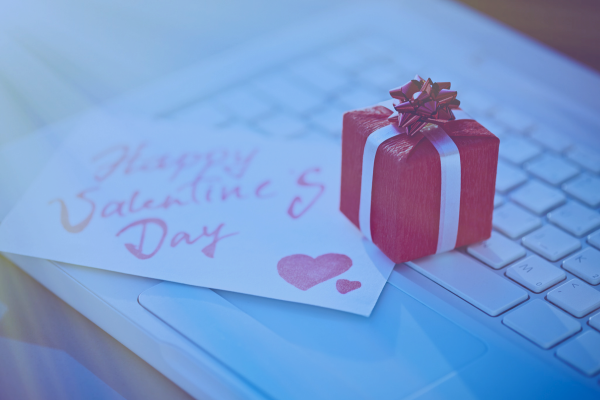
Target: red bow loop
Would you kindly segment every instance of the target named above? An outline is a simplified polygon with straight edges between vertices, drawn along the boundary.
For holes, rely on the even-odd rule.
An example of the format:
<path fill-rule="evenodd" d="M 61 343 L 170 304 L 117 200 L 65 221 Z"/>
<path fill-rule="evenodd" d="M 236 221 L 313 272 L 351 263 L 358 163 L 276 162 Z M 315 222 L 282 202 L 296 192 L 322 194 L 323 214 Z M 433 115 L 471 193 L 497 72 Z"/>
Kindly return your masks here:
<path fill-rule="evenodd" d="M 450 82 L 434 82 L 429 78 L 425 80 L 417 74 L 414 79 L 408 82 L 403 86 L 390 90 L 390 96 L 400 101 L 393 106 L 397 112 L 388 118 L 391 122 L 396 124 L 399 128 L 410 136 L 414 135 L 429 123 L 440 123 L 450 121 L 455 119 L 452 109 L 458 108 L 461 102 L 455 98 L 458 96 L 456 91 L 450 90 L 451 85 Z"/>

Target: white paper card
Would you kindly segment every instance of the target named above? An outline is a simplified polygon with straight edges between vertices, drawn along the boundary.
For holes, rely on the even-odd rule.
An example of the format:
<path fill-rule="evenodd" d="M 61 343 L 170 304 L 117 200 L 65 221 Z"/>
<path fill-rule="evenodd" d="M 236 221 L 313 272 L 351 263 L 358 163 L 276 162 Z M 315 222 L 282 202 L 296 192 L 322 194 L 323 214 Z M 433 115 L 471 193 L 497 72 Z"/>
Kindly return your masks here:
<path fill-rule="evenodd" d="M 327 142 L 278 142 L 251 133 L 228 130 L 201 131 L 193 127 L 147 121 L 106 118 L 92 119 L 79 127 L 58 150 L 31 188 L 0 225 L 0 251 L 37 257 L 140 276 L 309 304 L 365 315 L 370 314 L 394 266 L 378 249 L 362 238 L 361 232 L 340 213 L 339 204 L 341 158 L 339 145 Z"/>

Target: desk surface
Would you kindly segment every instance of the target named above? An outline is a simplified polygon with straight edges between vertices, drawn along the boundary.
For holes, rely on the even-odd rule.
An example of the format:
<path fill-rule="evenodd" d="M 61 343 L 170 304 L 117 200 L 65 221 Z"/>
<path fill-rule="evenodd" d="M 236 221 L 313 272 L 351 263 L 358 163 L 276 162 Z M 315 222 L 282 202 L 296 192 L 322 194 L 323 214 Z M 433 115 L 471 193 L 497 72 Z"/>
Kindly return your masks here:
<path fill-rule="evenodd" d="M 7 399 L 134 399 L 155 400 L 170 399 L 190 399 L 189 395 L 86 318 L 61 300 L 5 258 L 0 255 L 0 399 Z"/>
<path fill-rule="evenodd" d="M 525 34 L 587 66 L 600 71 L 600 16 L 600 2 L 595 0 L 460 0 L 459 1 Z"/>

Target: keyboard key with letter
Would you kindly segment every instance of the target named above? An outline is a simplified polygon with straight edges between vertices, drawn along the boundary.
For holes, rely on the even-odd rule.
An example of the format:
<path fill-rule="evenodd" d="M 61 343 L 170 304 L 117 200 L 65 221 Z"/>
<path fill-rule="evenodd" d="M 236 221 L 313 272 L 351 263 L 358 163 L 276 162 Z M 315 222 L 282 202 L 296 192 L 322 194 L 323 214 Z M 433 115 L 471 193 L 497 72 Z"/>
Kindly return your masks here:
<path fill-rule="evenodd" d="M 479 309 L 491 316 L 496 316 L 528 299 L 528 294 L 522 289 L 499 276 L 480 263 L 465 255 L 456 251 L 448 252 L 426 257 L 406 263 L 412 268 Z"/>
<path fill-rule="evenodd" d="M 526 255 L 526 252 L 524 248 L 496 232 L 492 232 L 490 239 L 482 242 L 471 245 L 467 248 L 467 252 L 484 263 L 495 269 L 499 269 Z"/>
<path fill-rule="evenodd" d="M 536 299 L 506 315 L 503 319 L 504 324 L 544 349 L 550 348 L 567 338 L 580 331 L 581 327 L 579 322 L 562 311 L 550 305 L 542 300 Z"/>
<path fill-rule="evenodd" d="M 572 234 L 580 237 L 590 232 L 600 226 L 600 214 L 575 202 L 571 202 L 549 213 L 548 218 L 551 222 Z"/>
<path fill-rule="evenodd" d="M 558 358 L 585 374 L 591 376 L 600 372 L 600 334 L 592 331 L 588 331 L 568 343 L 563 345 L 558 348 L 556 354 Z"/>
<path fill-rule="evenodd" d="M 510 267 L 506 272 L 507 276 L 533 292 L 539 293 L 558 283 L 566 278 L 565 273 L 548 262 L 537 256 L 532 255 Z"/>
<path fill-rule="evenodd" d="M 576 317 L 582 317 L 600 307 L 600 293 L 579 279 L 572 279 L 548 293 L 547 298 L 548 300 Z"/>
<path fill-rule="evenodd" d="M 592 285 L 598 285 L 600 282 L 600 251 L 594 249 L 589 247 L 582 251 L 563 261 L 563 268 L 577 276 Z"/>
<path fill-rule="evenodd" d="M 531 181 L 517 189 L 510 194 L 510 198 L 522 206 L 539 215 L 543 215 L 554 208 L 562 204 L 566 201 L 566 197 L 561 191 L 536 181 Z"/>
<path fill-rule="evenodd" d="M 542 225 L 541 219 L 513 204 L 509 203 L 496 209 L 493 214 L 493 227 L 512 239 L 516 239 L 528 233 Z"/>
<path fill-rule="evenodd" d="M 522 238 L 522 244 L 526 247 L 551 261 L 556 261 L 579 249 L 581 246 L 580 241 L 565 233 L 559 229 L 551 225 L 545 225 L 545 226 Z"/>

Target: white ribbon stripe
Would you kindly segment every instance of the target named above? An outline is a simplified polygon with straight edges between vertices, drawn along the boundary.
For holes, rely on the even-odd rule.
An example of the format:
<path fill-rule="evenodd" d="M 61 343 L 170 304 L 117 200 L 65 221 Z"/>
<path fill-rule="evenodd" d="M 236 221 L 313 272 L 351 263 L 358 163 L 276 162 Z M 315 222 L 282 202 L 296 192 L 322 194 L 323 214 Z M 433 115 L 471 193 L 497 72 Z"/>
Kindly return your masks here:
<path fill-rule="evenodd" d="M 421 131 L 424 135 L 434 146 L 440 155 L 441 173 L 441 185 L 440 216 L 437 247 L 436 253 L 439 253 L 455 249 L 459 223 L 460 206 L 461 184 L 461 166 L 459 150 L 454 142 L 446 133 L 443 129 L 434 124 L 432 128 L 426 127 Z"/>
<path fill-rule="evenodd" d="M 460 154 L 456 145 L 443 129 L 436 125 L 430 125 L 421 131 L 437 150 L 440 156 L 441 170 L 441 188 L 440 219 L 436 254 L 455 249 L 458 230 L 460 210 L 461 180 L 461 171 Z M 387 125 L 371 134 L 367 139 L 364 150 L 362 164 L 361 187 L 359 211 L 359 221 L 360 229 L 368 240 L 372 241 L 371 230 L 371 211 L 373 180 L 375 158 L 377 150 L 382 143 L 391 138 L 400 134 L 399 130 L 392 125 Z M 463 110 L 453 110 L 456 119 L 471 119 Z M 379 104 L 395 112 L 392 101 L 388 101 Z"/>
<path fill-rule="evenodd" d="M 383 142 L 399 134 L 398 130 L 394 126 L 390 124 L 372 133 L 367 139 L 364 150 L 362 164 L 361 187 L 359 213 L 359 225 L 363 233 L 368 240 L 372 242 L 371 231 L 371 208 L 372 192 L 374 169 L 375 158 L 377 150 Z"/>

